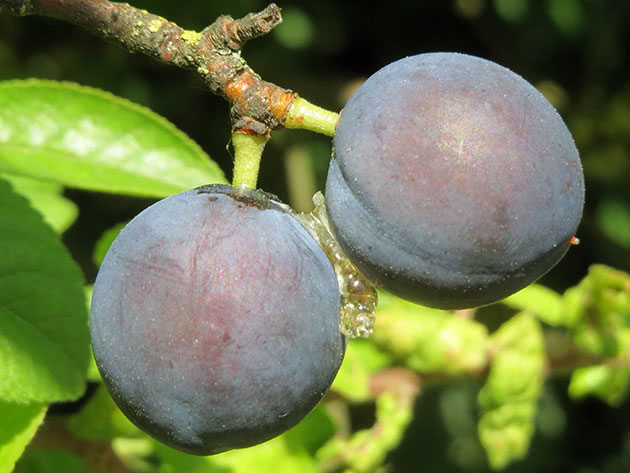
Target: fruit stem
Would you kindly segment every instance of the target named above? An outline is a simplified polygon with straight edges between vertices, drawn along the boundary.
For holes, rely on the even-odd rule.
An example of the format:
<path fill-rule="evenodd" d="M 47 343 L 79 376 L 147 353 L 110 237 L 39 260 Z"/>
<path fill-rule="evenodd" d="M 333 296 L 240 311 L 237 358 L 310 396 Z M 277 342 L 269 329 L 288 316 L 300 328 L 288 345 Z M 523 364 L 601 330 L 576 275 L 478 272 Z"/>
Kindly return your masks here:
<path fill-rule="evenodd" d="M 233 175 L 233 185 L 247 188 L 256 189 L 261 157 L 265 146 L 270 137 L 265 136 L 246 134 L 247 133 L 234 132 L 232 135 L 232 144 L 235 152 Z"/>
<path fill-rule="evenodd" d="M 312 104 L 299 96 L 293 103 L 285 119 L 284 126 L 291 129 L 305 129 L 313 132 L 330 136 L 334 136 L 337 121 L 339 117 L 338 113 L 327 110 Z"/>

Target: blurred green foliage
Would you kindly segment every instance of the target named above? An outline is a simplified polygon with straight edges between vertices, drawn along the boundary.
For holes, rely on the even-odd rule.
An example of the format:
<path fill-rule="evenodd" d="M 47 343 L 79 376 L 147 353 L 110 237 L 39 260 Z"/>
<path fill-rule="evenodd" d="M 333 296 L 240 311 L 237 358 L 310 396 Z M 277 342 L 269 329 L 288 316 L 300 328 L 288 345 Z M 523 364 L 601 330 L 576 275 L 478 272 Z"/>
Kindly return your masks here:
<path fill-rule="evenodd" d="M 138 471 L 189 472 L 274 471 L 379 471 L 402 472 L 486 472 L 491 465 L 503 466 L 529 452 L 522 460 L 508 464 L 506 472 L 624 473 L 630 471 L 630 370 L 621 361 L 630 357 L 630 181 L 630 2 L 623 0 L 472 0 L 368 3 L 282 1 L 286 22 L 270 35 L 248 43 L 242 52 L 252 68 L 265 79 L 294 90 L 318 105 L 339 111 L 356 85 L 377 69 L 405 55 L 434 51 L 456 51 L 482 56 L 511 68 L 540 88 L 565 118 L 582 156 L 587 186 L 586 208 L 579 235 L 582 243 L 539 283 L 503 303 L 479 309 L 473 318 L 411 306 L 382 294 L 374 342 L 353 341 L 331 398 L 313 413 L 307 423 L 262 446 L 206 459 L 183 456 L 132 432 L 100 389 L 83 404 L 50 406 L 51 420 L 75 409 L 69 429 L 77 436 L 115 437 L 113 449 L 128 467 Z M 229 110 L 226 101 L 210 94 L 193 74 L 132 55 L 69 25 L 45 18 L 15 18 L 0 14 L 0 80 L 31 78 L 67 80 L 105 90 L 148 107 L 176 124 L 208 153 L 230 178 L 231 167 Z M 74 259 L 81 265 L 88 283 L 92 282 L 103 251 L 120 221 L 127 221 L 153 200 L 86 192 L 12 179 L 11 183 L 62 236 Z M 309 203 L 290 189 L 323 188 L 330 151 L 330 139 L 302 131 L 276 131 L 264 154 L 259 185 L 303 210 Z M 223 13 L 238 17 L 267 5 L 261 0 L 174 3 L 166 0 L 132 2 L 189 28 L 201 29 Z M 17 472 L 88 471 L 82 459 L 68 452 L 33 445 L 18 465 Z M 414 368 L 425 382 L 414 404 L 394 392 L 373 393 L 372 374 L 402 365 Z M 574 355 L 569 346 L 603 362 L 541 380 L 547 369 L 544 353 L 561 361 Z M 43 415 L 41 405 L 20 409 L 3 409 L 18 416 L 26 439 Z M 18 454 L 0 449 L 0 464 Z M 106 229 L 112 232 L 97 243 Z"/>

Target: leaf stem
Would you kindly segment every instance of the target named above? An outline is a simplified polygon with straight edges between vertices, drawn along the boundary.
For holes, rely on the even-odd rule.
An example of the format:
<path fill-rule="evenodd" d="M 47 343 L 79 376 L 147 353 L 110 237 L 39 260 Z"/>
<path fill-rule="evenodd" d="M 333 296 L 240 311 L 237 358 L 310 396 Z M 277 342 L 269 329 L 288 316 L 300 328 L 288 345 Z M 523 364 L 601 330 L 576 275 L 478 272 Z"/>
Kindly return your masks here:
<path fill-rule="evenodd" d="M 305 129 L 313 132 L 330 136 L 334 136 L 337 121 L 339 117 L 338 113 L 327 110 L 312 104 L 301 97 L 297 97 L 289 110 L 284 123 L 284 127 L 292 129 Z"/>
<path fill-rule="evenodd" d="M 232 133 L 232 142 L 234 149 L 235 157 L 234 161 L 233 182 L 233 186 L 240 186 L 248 188 L 255 189 L 257 185 L 257 181 L 262 153 L 269 137 L 262 135 L 255 135 L 238 132 Z"/>

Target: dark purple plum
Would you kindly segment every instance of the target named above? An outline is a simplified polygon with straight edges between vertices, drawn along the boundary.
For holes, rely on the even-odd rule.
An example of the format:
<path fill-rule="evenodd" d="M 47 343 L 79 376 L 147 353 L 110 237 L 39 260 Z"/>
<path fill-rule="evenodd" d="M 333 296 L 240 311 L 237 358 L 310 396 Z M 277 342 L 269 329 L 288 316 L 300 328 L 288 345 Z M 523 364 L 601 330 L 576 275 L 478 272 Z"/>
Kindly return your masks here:
<path fill-rule="evenodd" d="M 207 455 L 264 442 L 296 424 L 318 403 L 333 381 L 344 355 L 345 341 L 339 330 L 340 296 L 333 267 L 320 247 L 283 204 L 261 192 L 213 184 L 161 200 L 139 214 L 121 232 L 106 255 L 96 279 L 92 301 L 90 326 L 93 350 L 102 378 L 117 405 L 138 427 L 162 442 L 187 453 Z"/>
<path fill-rule="evenodd" d="M 437 308 L 453 309 L 473 307 L 497 301 L 535 281 L 555 265 L 564 255 L 581 219 L 585 191 L 581 163 L 573 139 L 557 111 L 531 84 L 506 68 L 480 58 L 454 53 L 431 53 L 409 57 L 390 64 L 370 77 L 350 98 L 338 122 L 326 190 L 327 207 L 333 230 L 342 248 L 368 279 L 403 298 Z"/>

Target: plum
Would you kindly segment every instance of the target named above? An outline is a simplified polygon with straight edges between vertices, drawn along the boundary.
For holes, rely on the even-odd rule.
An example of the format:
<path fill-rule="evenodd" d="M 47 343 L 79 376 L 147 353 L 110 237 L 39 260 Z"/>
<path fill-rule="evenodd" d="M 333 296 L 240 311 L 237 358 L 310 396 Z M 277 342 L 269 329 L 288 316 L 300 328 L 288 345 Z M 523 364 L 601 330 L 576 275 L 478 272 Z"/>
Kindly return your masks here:
<path fill-rule="evenodd" d="M 327 208 L 334 234 L 347 255 L 369 280 L 401 297 L 424 305 L 447 309 L 466 308 L 493 303 L 540 278 L 564 256 L 581 219 L 584 202 L 584 180 L 579 155 L 571 135 L 556 109 L 530 84 L 512 71 L 487 60 L 459 53 L 429 53 L 408 57 L 390 64 L 371 76 L 350 98 L 338 121 L 326 188 Z"/>
<path fill-rule="evenodd" d="M 221 185 L 209 185 L 171 196 L 145 209 L 124 228 L 109 249 L 96 278 L 91 308 L 90 329 L 94 355 L 104 382 L 117 405 L 141 429 L 167 445 L 192 454 L 207 455 L 260 443 L 277 435 L 299 422 L 320 400 L 332 382 L 344 356 L 346 339 L 339 331 L 340 296 L 334 270 L 323 251 L 288 208 L 266 193 Z"/>

